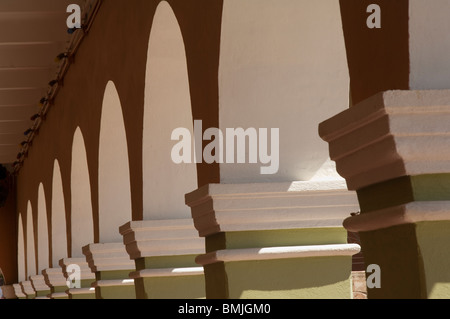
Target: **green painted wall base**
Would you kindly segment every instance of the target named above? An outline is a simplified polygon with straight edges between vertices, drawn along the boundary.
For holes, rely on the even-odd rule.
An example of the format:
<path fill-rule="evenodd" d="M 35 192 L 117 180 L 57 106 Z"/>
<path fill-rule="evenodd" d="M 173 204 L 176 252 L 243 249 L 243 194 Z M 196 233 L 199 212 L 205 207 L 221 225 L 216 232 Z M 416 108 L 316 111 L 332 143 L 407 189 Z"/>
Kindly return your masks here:
<path fill-rule="evenodd" d="M 351 272 L 352 257 L 348 257 L 325 257 L 282 259 L 271 260 L 218 263 L 205 266 L 207 299 L 352 299 Z"/>
<path fill-rule="evenodd" d="M 381 288 L 368 289 L 368 299 L 403 299 L 450 298 L 450 252 L 446 245 L 450 240 L 450 221 L 435 221 L 433 222 L 420 222 L 416 224 L 400 225 L 374 231 L 360 233 L 361 240 L 364 251 L 366 266 L 370 264 L 376 264 L 380 266 L 381 274 Z"/>
<path fill-rule="evenodd" d="M 96 299 L 124 299 L 122 300 L 129 299 L 136 299 L 136 294 L 134 285 L 130 286 L 118 286 L 100 287 L 96 287 Z"/>
<path fill-rule="evenodd" d="M 95 293 L 90 293 L 92 294 L 79 294 L 69 295 L 69 299 L 80 300 L 85 300 L 96 299 Z"/>
<path fill-rule="evenodd" d="M 31 295 L 27 295 L 26 299 L 35 299 L 36 295 L 37 294 L 29 294 Z"/>
<path fill-rule="evenodd" d="M 48 296 L 51 292 L 51 290 L 47 290 L 43 291 L 37 291 L 36 293 L 36 297 L 44 297 Z"/>
<path fill-rule="evenodd" d="M 96 299 L 136 299 L 136 293 L 134 285 L 128 286 L 124 286 L 119 286 L 96 287 Z M 130 270 L 113 271 L 107 271 L 97 272 L 96 275 L 97 281 L 104 280 L 124 280 L 129 279 L 129 273 L 135 270 L 134 269 Z"/>
<path fill-rule="evenodd" d="M 188 276 L 149 277 L 145 278 L 139 278 L 135 279 L 136 295 L 137 299 L 202 299 L 206 297 L 205 288 L 205 282 L 204 275 L 192 275 Z M 196 255 L 180 255 L 178 256 L 172 256 L 152 257 L 142 258 L 135 260 L 136 266 L 136 270 L 172 268 L 201 267 L 195 263 Z"/>
<path fill-rule="evenodd" d="M 69 294 L 69 299 L 96 299 L 95 293 L 91 293 L 89 294 Z M 81 288 L 90 288 L 92 287 L 92 283 L 96 280 L 90 279 L 86 280 L 81 280 L 80 285 L 81 283 Z"/>
<path fill-rule="evenodd" d="M 423 265 L 423 269 L 426 287 L 425 286 L 427 298 L 432 299 L 450 299 L 450 249 L 448 249 L 448 243 L 450 243 L 450 221 L 440 221 L 436 222 L 423 222 L 417 223 L 416 230 L 418 245 L 420 253 L 422 257 Z"/>
<path fill-rule="evenodd" d="M 181 276 L 163 277 L 139 278 L 135 280 L 136 292 L 137 299 L 205 299 L 205 281 L 203 275 L 196 275 L 194 276 Z"/>
<path fill-rule="evenodd" d="M 351 299 L 352 295 L 351 277 L 352 257 L 330 256 L 331 257 L 297 258 L 245 261 L 218 262 L 204 266 L 205 271 L 206 293 L 208 299 L 334 299 L 338 298 Z M 331 227 L 329 228 L 314 228 L 235 232 L 223 232 L 206 237 L 206 252 L 212 252 L 219 250 L 274 247 L 343 244 L 347 244 L 347 231 L 342 227 Z"/>

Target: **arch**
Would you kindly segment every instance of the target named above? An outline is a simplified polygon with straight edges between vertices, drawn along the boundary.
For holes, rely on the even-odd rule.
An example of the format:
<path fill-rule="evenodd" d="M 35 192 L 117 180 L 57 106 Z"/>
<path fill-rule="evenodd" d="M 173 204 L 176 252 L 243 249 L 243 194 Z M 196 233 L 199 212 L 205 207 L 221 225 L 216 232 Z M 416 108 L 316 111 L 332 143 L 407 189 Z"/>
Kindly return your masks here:
<path fill-rule="evenodd" d="M 18 256 L 17 254 L 18 262 L 18 278 L 19 282 L 26 281 L 26 267 L 25 248 L 24 231 L 23 224 L 22 215 L 23 214 L 19 213 L 18 222 Z"/>
<path fill-rule="evenodd" d="M 72 152 L 71 185 L 71 246 L 72 250 L 71 257 L 76 258 L 83 258 L 82 247 L 86 245 L 94 242 L 94 231 L 92 207 L 91 196 L 90 178 L 89 174 L 86 150 L 83 136 L 80 128 L 78 127 L 75 132 L 73 141 Z"/>
<path fill-rule="evenodd" d="M 171 133 L 178 128 L 187 128 L 193 137 L 193 123 L 186 56 L 182 34 L 175 15 L 167 1 L 162 1 L 156 9 L 149 41 L 146 75 L 143 140 L 143 213 L 144 219 L 157 219 L 190 218 L 190 212 L 184 201 L 184 194 L 197 189 L 197 169 L 195 163 L 174 164 L 171 157 L 171 150 L 176 143 L 171 140 Z"/>
<path fill-rule="evenodd" d="M 35 240 L 35 234 L 33 226 L 33 215 L 32 206 L 30 201 L 28 201 L 27 208 L 27 225 L 26 229 L 27 235 L 26 246 L 27 252 L 26 256 L 27 264 L 27 277 L 32 276 L 37 274 L 36 263 Z"/>
<path fill-rule="evenodd" d="M 52 214 L 51 219 L 52 241 L 52 267 L 57 267 L 59 264 L 59 260 L 68 256 L 67 251 L 67 231 L 66 222 L 65 205 L 64 196 L 61 173 L 59 163 L 56 159 L 54 162 L 52 188 Z"/>
<path fill-rule="evenodd" d="M 37 231 L 38 239 L 38 270 L 43 270 L 49 268 L 49 241 L 48 234 L 47 211 L 45 193 L 43 184 L 42 183 L 39 185 L 38 196 L 38 226 Z"/>
<path fill-rule="evenodd" d="M 132 219 L 131 206 L 130 174 L 129 167 L 128 150 L 125 127 L 120 99 L 115 84 L 111 81 L 107 85 L 105 91 L 102 109 L 100 132 L 99 153 L 99 226 L 100 242 L 122 242 L 122 237 L 119 232 L 118 228 Z"/>

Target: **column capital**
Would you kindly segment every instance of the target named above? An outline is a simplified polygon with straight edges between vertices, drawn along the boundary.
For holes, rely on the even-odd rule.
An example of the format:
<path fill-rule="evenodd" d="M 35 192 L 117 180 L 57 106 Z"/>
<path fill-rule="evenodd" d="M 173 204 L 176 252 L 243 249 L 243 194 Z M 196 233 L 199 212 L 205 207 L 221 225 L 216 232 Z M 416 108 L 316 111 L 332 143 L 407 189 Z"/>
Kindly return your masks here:
<path fill-rule="evenodd" d="M 56 287 L 67 287 L 67 280 L 63 273 L 63 272 L 62 268 L 57 267 L 59 268 L 51 268 L 43 270 L 42 273 L 44 275 L 46 284 L 51 288 Z"/>
<path fill-rule="evenodd" d="M 83 253 L 86 257 L 86 260 L 93 273 L 100 271 L 106 271 L 127 270 L 134 269 L 135 267 L 134 261 L 130 259 L 130 258 L 123 243 L 102 243 L 98 244 L 90 244 L 82 248 Z"/>
<path fill-rule="evenodd" d="M 30 280 L 36 293 L 37 297 L 43 297 L 47 296 L 50 292 L 51 288 L 46 284 L 45 277 L 42 275 L 37 275 L 33 276 L 30 276 Z"/>
<path fill-rule="evenodd" d="M 166 256 L 189 255 L 199 254 L 204 252 L 204 238 L 199 238 L 194 226 L 192 219 L 181 219 L 179 220 L 156 220 L 132 221 L 120 227 L 120 232 L 123 236 L 124 243 L 126 247 L 126 250 L 132 259 L 151 257 Z"/>
<path fill-rule="evenodd" d="M 377 94 L 324 122 L 319 125 L 319 135 L 329 143 L 330 158 L 336 162 L 337 172 L 347 180 L 349 189 L 358 190 L 371 185 L 408 175 L 413 176 L 417 175 L 450 173 L 450 140 L 448 136 L 450 117 L 450 90 L 434 90 L 408 91 L 394 90 Z"/>
<path fill-rule="evenodd" d="M 95 279 L 95 275 L 91 270 L 85 258 L 64 258 L 60 260 L 60 266 L 61 266 L 63 270 L 64 276 L 68 276 L 66 270 L 68 266 L 73 264 L 79 266 L 81 271 L 80 276 L 81 274 L 81 280 L 88 280 Z"/>
<path fill-rule="evenodd" d="M 278 230 L 313 228 L 342 227 L 343 220 L 359 209 L 356 193 L 348 191 L 344 180 L 335 181 L 276 183 L 246 184 L 213 184 L 207 185 L 191 193 L 186 195 L 186 204 L 190 206 L 195 226 L 200 236 L 204 237 L 223 232 Z"/>

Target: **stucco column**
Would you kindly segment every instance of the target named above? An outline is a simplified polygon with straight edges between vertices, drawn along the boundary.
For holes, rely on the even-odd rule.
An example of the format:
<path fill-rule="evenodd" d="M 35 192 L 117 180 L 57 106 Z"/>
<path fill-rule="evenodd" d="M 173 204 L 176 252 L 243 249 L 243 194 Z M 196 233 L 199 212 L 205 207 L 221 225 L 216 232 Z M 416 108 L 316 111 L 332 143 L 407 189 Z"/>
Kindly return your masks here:
<path fill-rule="evenodd" d="M 195 226 L 200 236 L 206 239 L 206 253 L 197 257 L 196 262 L 205 267 L 206 297 L 210 299 L 270 298 L 352 298 L 351 283 L 352 256 L 360 251 L 359 245 L 347 244 L 347 233 L 342 225 L 343 219 L 358 208 L 356 194 L 346 190 L 345 181 L 328 181 L 322 182 L 265 183 L 257 184 L 210 184 L 186 195 L 186 203 L 190 206 Z"/>
<path fill-rule="evenodd" d="M 136 299 L 134 280 L 129 277 L 129 273 L 135 271 L 135 264 L 128 254 L 123 243 L 108 243 L 104 244 L 91 244 L 82 248 L 89 266 L 96 277 L 96 281 L 91 286 L 95 288 L 96 294 L 96 299 Z"/>
<path fill-rule="evenodd" d="M 46 284 L 45 277 L 42 275 L 36 275 L 34 276 L 30 276 L 30 280 L 36 293 L 36 295 L 35 299 L 49 299 L 48 295 L 51 293 L 51 288 Z"/>
<path fill-rule="evenodd" d="M 126 249 L 131 259 L 135 261 L 136 271 L 130 274 L 130 278 L 135 279 L 136 295 L 137 299 L 193 299 L 205 297 L 205 291 L 203 267 L 198 266 L 195 262 L 196 256 L 205 252 L 203 239 L 198 236 L 191 219 L 175 219 L 171 220 L 158 220 L 132 221 L 120 227 Z"/>
<path fill-rule="evenodd" d="M 349 189 L 357 191 L 361 210 L 360 214 L 346 219 L 344 225 L 350 231 L 359 232 L 366 265 L 375 264 L 380 267 L 380 288 L 368 289 L 368 298 L 450 298 L 450 254 L 446 244 L 450 238 L 450 90 L 427 91 L 388 91 L 374 96 L 322 123 L 319 128 L 321 137 L 329 143 L 330 155 L 336 162 L 338 172 L 346 178 Z"/>
<path fill-rule="evenodd" d="M 68 299 L 69 295 L 65 292 L 69 289 L 68 287 L 66 278 L 64 275 L 62 268 L 58 267 L 59 268 L 51 268 L 43 270 L 42 273 L 45 279 L 46 284 L 50 287 L 51 292 L 48 296 L 52 299 Z"/>
<path fill-rule="evenodd" d="M 95 280 L 95 274 L 91 270 L 85 258 L 65 258 L 60 260 L 60 265 L 63 270 L 64 276 L 69 279 L 70 274 L 67 270 L 67 267 L 71 265 L 75 265 L 79 267 L 80 273 L 80 287 L 70 288 L 66 291 L 70 299 L 95 299 L 95 288 L 91 287 L 92 284 Z"/>

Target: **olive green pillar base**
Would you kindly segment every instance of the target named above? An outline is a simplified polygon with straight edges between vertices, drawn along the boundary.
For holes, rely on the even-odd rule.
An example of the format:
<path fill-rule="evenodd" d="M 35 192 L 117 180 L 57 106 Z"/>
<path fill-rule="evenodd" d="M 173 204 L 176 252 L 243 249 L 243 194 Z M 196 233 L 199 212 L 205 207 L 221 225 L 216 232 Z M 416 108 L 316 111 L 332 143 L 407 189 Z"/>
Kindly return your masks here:
<path fill-rule="evenodd" d="M 95 288 L 92 287 L 92 284 L 96 281 L 93 279 L 87 279 L 85 280 L 81 280 L 80 285 L 81 283 L 81 288 L 74 288 L 68 289 L 68 293 L 69 299 L 96 299 Z"/>
<path fill-rule="evenodd" d="M 136 271 L 130 273 L 129 277 L 135 280 L 136 299 L 194 299 L 205 298 L 204 269 L 195 263 L 195 258 L 205 252 L 205 240 L 199 237 L 191 219 L 174 219 L 172 220 L 154 220 L 132 221 L 120 227 L 120 232 L 123 236 L 125 246 L 130 258 L 134 261 Z"/>
<path fill-rule="evenodd" d="M 203 274 L 200 275 L 174 276 L 159 277 L 137 278 L 136 281 L 136 291 L 137 299 L 205 299 L 205 282 Z"/>
<path fill-rule="evenodd" d="M 224 262 L 205 266 L 206 286 L 207 295 L 209 299 L 352 299 L 351 276 L 351 256 L 346 257 L 334 257 L 300 258 L 233 262 Z"/>
<path fill-rule="evenodd" d="M 167 256 L 149 257 L 136 259 L 136 271 L 130 274 L 130 277 L 135 278 L 136 295 L 137 299 L 202 299 L 206 298 L 205 287 L 204 270 L 195 263 L 195 259 L 196 255 L 181 255 L 179 256 Z"/>
<path fill-rule="evenodd" d="M 67 286 L 67 285 L 63 286 L 55 286 L 51 288 L 51 291 L 49 295 L 47 296 L 51 299 L 69 299 L 69 296 L 67 292 L 69 289 Z"/>
<path fill-rule="evenodd" d="M 129 273 L 135 270 L 130 268 L 130 270 L 110 271 L 100 271 L 96 273 L 97 281 L 92 284 L 95 289 L 96 299 L 136 299 L 136 296 L 134 280 L 129 278 Z"/>
<path fill-rule="evenodd" d="M 399 225 L 377 230 L 360 233 L 363 247 L 367 248 L 365 252 L 366 264 L 376 264 L 380 266 L 381 274 L 380 280 L 381 288 L 368 289 L 368 298 L 373 299 L 432 299 L 436 298 L 443 299 L 450 299 L 450 253 L 445 244 L 450 241 L 450 221 L 424 221 L 411 224 Z"/>
<path fill-rule="evenodd" d="M 206 238 L 207 253 L 196 258 L 197 263 L 204 266 L 206 286 L 206 298 L 211 299 L 352 299 L 352 291 L 351 275 L 352 263 L 352 255 L 357 254 L 361 248 L 357 245 L 346 244 L 346 231 L 342 228 L 325 228 L 317 229 L 284 230 L 220 233 Z"/>
<path fill-rule="evenodd" d="M 35 297 L 36 298 L 47 297 L 50 293 L 51 295 L 51 290 L 43 290 L 41 291 L 37 291 Z"/>

